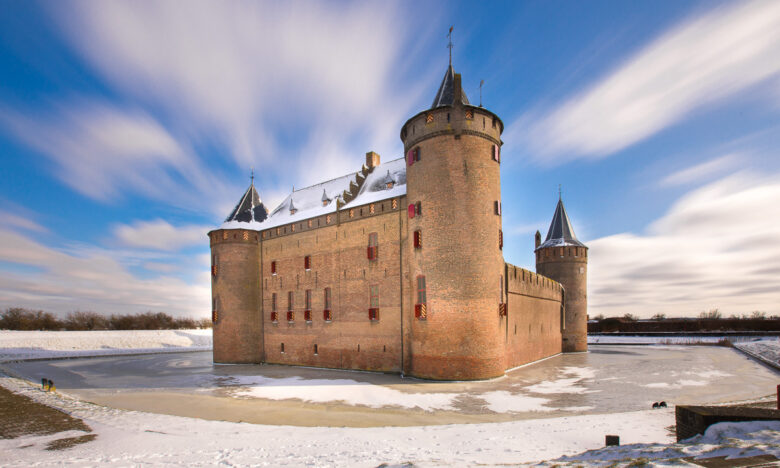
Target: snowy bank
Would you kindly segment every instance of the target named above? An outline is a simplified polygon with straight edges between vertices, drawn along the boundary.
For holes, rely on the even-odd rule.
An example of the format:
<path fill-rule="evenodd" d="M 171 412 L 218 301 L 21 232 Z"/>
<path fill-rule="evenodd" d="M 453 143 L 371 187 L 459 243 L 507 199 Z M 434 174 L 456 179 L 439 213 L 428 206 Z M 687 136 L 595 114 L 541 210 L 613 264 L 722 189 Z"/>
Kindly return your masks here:
<path fill-rule="evenodd" d="M 101 331 L 16 331 L 0 330 L 0 362 L 16 361 L 23 360 L 97 356 L 208 350 L 212 350 L 212 330 L 123 330 Z"/>
<path fill-rule="evenodd" d="M 764 340 L 741 343 L 735 343 L 734 347 L 756 359 L 777 369 L 780 369 L 780 341 L 774 339 L 772 340 Z"/>
<path fill-rule="evenodd" d="M 673 336 L 663 335 L 630 335 L 588 334 L 588 345 L 682 345 L 717 344 L 722 341 L 727 340 L 732 343 L 751 342 L 762 338 L 751 335 L 693 335 L 681 334 Z"/>

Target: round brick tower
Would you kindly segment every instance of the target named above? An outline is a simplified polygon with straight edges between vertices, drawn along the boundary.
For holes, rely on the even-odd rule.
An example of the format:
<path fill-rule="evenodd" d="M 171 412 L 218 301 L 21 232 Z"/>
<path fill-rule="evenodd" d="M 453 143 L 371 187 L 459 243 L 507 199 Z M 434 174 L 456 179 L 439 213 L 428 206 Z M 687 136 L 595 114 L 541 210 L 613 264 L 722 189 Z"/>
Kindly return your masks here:
<path fill-rule="evenodd" d="M 562 335 L 562 352 L 582 352 L 587 351 L 587 247 L 577 239 L 561 199 L 559 200 L 547 237 L 543 243 L 539 244 L 539 236 L 536 242 L 536 272 L 562 284 L 564 289 L 564 315 Z"/>
<path fill-rule="evenodd" d="M 267 212 L 252 184 L 221 229 L 214 230 L 209 233 L 211 251 L 212 307 L 213 335 L 213 362 L 218 363 L 261 363 L 263 356 L 263 326 L 261 306 L 260 244 L 259 233 L 251 228 L 253 222 L 265 219 Z"/>
<path fill-rule="evenodd" d="M 461 85 L 461 78 L 450 65 L 431 108 L 415 115 L 404 124 L 401 131 L 407 162 L 408 239 L 404 253 L 407 269 L 403 278 L 408 304 L 404 318 L 409 356 L 405 363 L 405 372 L 421 378 L 451 380 L 485 379 L 503 375 L 505 370 L 504 343 L 504 321 L 499 312 L 503 266 L 500 206 L 500 138 L 504 125 L 497 116 L 484 108 L 470 105 Z"/>

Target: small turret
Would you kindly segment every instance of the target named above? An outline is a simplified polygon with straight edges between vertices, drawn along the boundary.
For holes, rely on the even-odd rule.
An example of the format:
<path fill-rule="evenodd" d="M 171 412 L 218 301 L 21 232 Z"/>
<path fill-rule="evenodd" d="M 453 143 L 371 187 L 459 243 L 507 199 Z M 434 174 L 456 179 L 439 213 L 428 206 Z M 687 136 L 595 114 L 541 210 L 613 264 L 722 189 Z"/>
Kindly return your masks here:
<path fill-rule="evenodd" d="M 562 352 L 578 352 L 587 351 L 587 247 L 577 239 L 560 196 L 545 242 L 540 244 L 540 234 L 536 232 L 536 272 L 560 283 L 564 289 L 564 315 L 562 335 Z"/>

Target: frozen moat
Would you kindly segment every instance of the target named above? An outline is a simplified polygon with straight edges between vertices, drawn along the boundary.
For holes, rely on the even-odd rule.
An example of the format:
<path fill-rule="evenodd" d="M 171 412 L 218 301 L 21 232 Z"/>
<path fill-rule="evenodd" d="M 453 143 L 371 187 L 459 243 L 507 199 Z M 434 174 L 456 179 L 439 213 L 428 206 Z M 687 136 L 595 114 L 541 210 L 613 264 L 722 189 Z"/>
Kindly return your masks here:
<path fill-rule="evenodd" d="M 652 347 L 626 346 L 591 346 L 588 353 L 560 355 L 509 372 L 506 377 L 489 381 L 467 382 L 431 382 L 392 375 L 267 365 L 213 365 L 210 352 L 125 356 L 26 362 L 3 365 L 7 371 L 35 382 L 44 377 L 54 380 L 59 390 L 91 402 L 119 408 L 220 420 L 311 426 L 357 426 L 412 425 L 502 421 L 580 414 L 616 413 L 649 409 L 654 401 L 665 401 L 669 404 L 703 404 L 745 400 L 769 395 L 775 389 L 778 373 L 729 348 L 668 346 Z"/>

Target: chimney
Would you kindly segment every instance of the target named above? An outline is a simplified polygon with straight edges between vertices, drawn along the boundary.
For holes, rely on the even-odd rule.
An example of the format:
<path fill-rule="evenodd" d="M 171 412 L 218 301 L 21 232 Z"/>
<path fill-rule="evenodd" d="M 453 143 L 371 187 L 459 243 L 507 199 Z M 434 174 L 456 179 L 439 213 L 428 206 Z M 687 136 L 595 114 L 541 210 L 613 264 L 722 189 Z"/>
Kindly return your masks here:
<path fill-rule="evenodd" d="M 370 172 L 375 167 L 380 165 L 380 155 L 374 151 L 366 152 L 366 168 L 367 166 Z"/>
<path fill-rule="evenodd" d="M 454 76 L 453 87 L 453 106 L 459 105 L 463 105 L 462 98 L 463 93 L 462 90 L 462 83 L 460 74 L 456 73 Z"/>
<path fill-rule="evenodd" d="M 539 231 L 537 230 L 535 234 L 535 248 L 537 248 L 540 246 L 541 242 L 541 235 Z"/>

